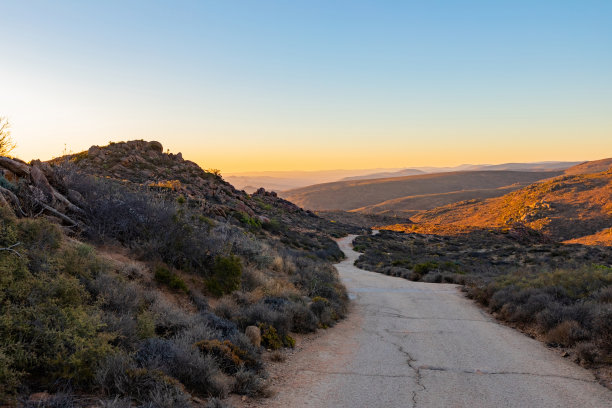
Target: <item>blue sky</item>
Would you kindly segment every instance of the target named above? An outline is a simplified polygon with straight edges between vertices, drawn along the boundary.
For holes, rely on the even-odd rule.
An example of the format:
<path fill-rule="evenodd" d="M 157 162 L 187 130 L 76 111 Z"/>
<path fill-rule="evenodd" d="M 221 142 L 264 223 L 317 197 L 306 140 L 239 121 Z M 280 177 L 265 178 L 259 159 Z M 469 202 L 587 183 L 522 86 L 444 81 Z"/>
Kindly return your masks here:
<path fill-rule="evenodd" d="M 156 139 L 175 152 L 179 150 L 205 167 L 221 168 L 224 172 L 255 170 L 315 170 L 337 168 L 397 167 L 548 160 L 585 160 L 612 156 L 612 1 L 231 1 L 1 1 L 0 34 L 3 39 L 3 62 L 0 66 L 0 115 L 9 117 L 18 147 L 16 154 L 27 159 L 57 156 L 64 148 L 79 151 L 91 145 L 131 139 Z"/>

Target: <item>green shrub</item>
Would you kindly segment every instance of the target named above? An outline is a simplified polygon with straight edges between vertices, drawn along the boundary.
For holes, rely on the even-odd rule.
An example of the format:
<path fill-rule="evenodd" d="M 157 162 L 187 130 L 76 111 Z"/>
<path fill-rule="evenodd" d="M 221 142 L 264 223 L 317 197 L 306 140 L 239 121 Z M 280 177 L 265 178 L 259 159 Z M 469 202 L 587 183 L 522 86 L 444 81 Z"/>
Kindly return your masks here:
<path fill-rule="evenodd" d="M 289 335 L 288 334 L 283 337 L 283 342 L 286 347 L 294 348 L 296 343 L 295 339 Z"/>
<path fill-rule="evenodd" d="M 5 211 L 0 211 L 0 237 L 5 244 L 22 243 L 19 249 L 21 257 L 9 251 L 0 252 L 0 331 L 2 338 L 0 349 L 0 380 L 1 386 L 0 399 L 6 399 L 15 389 L 17 381 L 22 375 L 34 380 L 42 386 L 50 387 L 67 380 L 75 386 L 86 385 L 92 380 L 94 369 L 99 360 L 111 350 L 112 335 L 104 332 L 100 311 L 83 284 L 92 273 L 92 264 L 98 268 L 101 264 L 89 247 L 86 251 L 80 246 L 74 247 L 63 241 L 59 228 L 43 219 L 25 219 L 17 220 Z"/>
<path fill-rule="evenodd" d="M 260 220 L 256 218 L 252 217 L 250 217 L 247 213 L 243 212 L 238 212 L 237 218 L 238 218 L 240 222 L 250 229 L 253 230 L 257 230 L 261 228 L 262 224 Z"/>
<path fill-rule="evenodd" d="M 138 314 L 137 318 L 136 333 L 140 339 L 145 339 L 150 338 L 155 336 L 155 322 L 154 318 L 150 312 L 145 310 Z"/>
<path fill-rule="evenodd" d="M 258 326 L 260 327 L 261 333 L 262 344 L 265 348 L 273 350 L 277 350 L 283 347 L 283 342 L 276 329 L 272 326 L 261 322 Z"/>
<path fill-rule="evenodd" d="M 416 264 L 413 268 L 414 273 L 420 276 L 422 276 L 438 268 L 438 264 L 436 262 L 432 262 L 428 261 L 423 263 Z"/>
<path fill-rule="evenodd" d="M 182 279 L 182 278 L 175 273 L 171 271 L 164 265 L 158 265 L 155 269 L 154 273 L 154 277 L 156 281 L 167 286 L 176 291 L 182 291 L 187 292 L 188 290 L 186 283 Z"/>
<path fill-rule="evenodd" d="M 271 232 L 277 232 L 282 230 L 282 226 L 281 222 L 277 219 L 274 218 L 267 221 L 262 224 L 263 229 L 264 229 Z"/>
<path fill-rule="evenodd" d="M 212 294 L 216 296 L 221 296 L 232 292 L 239 289 L 241 280 L 242 270 L 242 264 L 240 258 L 234 255 L 228 256 L 216 256 L 212 271 L 212 275 L 206 281 L 206 289 Z"/>
<path fill-rule="evenodd" d="M 4 350 L 0 347 L 0 404 L 9 404 L 8 396 L 12 396 L 20 382 L 20 380 L 24 373 L 14 369 L 14 362 L 12 357 Z"/>

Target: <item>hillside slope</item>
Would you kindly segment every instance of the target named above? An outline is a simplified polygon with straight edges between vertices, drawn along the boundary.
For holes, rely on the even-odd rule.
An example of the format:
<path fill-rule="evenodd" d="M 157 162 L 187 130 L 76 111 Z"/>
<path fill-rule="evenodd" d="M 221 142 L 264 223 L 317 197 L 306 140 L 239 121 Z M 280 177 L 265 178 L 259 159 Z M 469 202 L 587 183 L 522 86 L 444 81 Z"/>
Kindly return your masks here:
<path fill-rule="evenodd" d="M 501 227 L 519 223 L 544 233 L 559 241 L 568 240 L 598 233 L 604 229 L 612 226 L 612 169 L 600 173 L 565 175 L 531 185 L 503 196 L 482 201 L 471 200 L 445 206 L 422 212 L 412 217 L 412 220 L 418 223 L 426 223 L 484 227 Z"/>
<path fill-rule="evenodd" d="M 383 179 L 348 181 L 322 184 L 288 191 L 280 194 L 286 199 L 304 208 L 315 210 L 353 210 L 391 200 L 409 196 L 440 194 L 467 190 L 492 189 L 509 186 L 516 183 L 529 183 L 559 175 L 562 172 L 527 172 L 505 171 L 476 171 L 470 172 L 462 172 L 442 173 Z"/>
<path fill-rule="evenodd" d="M 473 199 L 483 199 L 501 196 L 525 186 L 525 183 L 516 183 L 512 185 L 498 188 L 455 191 L 444 193 L 409 196 L 385 201 L 374 205 L 362 207 L 351 211 L 368 214 L 398 215 L 407 217 L 421 211 L 431 209 L 453 203 Z"/>
<path fill-rule="evenodd" d="M 587 174 L 601 172 L 608 170 L 612 167 L 612 158 L 607 158 L 605 159 L 585 162 L 571 167 L 565 170 L 564 173 L 568 175 Z"/>
<path fill-rule="evenodd" d="M 232 393 L 252 397 L 269 396 L 265 351 L 294 346 L 293 333 L 306 333 L 335 324 L 347 311 L 348 297 L 330 261 L 343 257 L 332 237 L 357 229 L 330 222 L 260 189 L 254 196 L 238 191 L 216 174 L 204 171 L 178 154 L 165 154 L 158 142 L 135 141 L 99 147 L 44 163 L 0 157 L 0 405 L 87 407 L 91 406 L 204 407 L 212 396 L 223 398 Z"/>

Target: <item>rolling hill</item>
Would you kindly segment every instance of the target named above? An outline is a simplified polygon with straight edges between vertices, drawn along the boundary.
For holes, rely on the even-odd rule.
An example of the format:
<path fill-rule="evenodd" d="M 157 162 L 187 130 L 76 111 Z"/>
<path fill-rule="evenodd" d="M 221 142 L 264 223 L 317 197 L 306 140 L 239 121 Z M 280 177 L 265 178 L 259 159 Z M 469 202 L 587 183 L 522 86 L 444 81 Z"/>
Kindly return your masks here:
<path fill-rule="evenodd" d="M 420 213 L 410 218 L 418 223 L 481 227 L 504 227 L 519 223 L 544 233 L 557 241 L 572 240 L 583 237 L 585 241 L 589 241 L 588 236 L 592 236 L 595 242 L 611 241 L 610 234 L 605 232 L 612 226 L 612 169 L 596 173 L 582 173 L 586 171 L 601 169 L 601 161 L 581 164 L 569 170 L 567 174 L 548 180 L 536 183 L 499 197 L 482 200 L 469 200 L 451 204 Z"/>
<path fill-rule="evenodd" d="M 487 190 L 481 194 L 490 197 L 493 193 L 501 195 L 508 191 L 501 190 L 496 192 L 492 190 L 511 186 L 517 183 L 525 184 L 560 175 L 562 171 L 545 171 L 541 172 L 533 171 L 462 171 L 456 172 L 429 174 L 395 178 L 359 180 L 336 182 L 316 185 L 292 190 L 281 193 L 282 197 L 304 208 L 314 210 L 356 210 L 386 202 L 390 200 L 405 199 L 406 203 L 419 203 L 426 206 L 419 208 L 416 204 L 410 207 L 411 210 L 433 208 L 426 203 L 431 199 L 439 203 L 449 200 L 459 200 L 467 194 L 479 196 L 478 190 Z M 445 197 L 440 195 L 456 192 L 455 196 L 451 195 Z M 383 205 L 381 212 L 386 211 Z M 428 198 L 422 196 L 433 196 Z"/>

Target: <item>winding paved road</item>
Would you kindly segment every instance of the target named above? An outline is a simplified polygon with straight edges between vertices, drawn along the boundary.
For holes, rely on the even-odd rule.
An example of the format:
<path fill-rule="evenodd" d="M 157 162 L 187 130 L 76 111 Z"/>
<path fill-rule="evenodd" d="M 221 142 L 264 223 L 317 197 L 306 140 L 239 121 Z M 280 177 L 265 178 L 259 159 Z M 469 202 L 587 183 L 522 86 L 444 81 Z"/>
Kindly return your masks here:
<path fill-rule="evenodd" d="M 597 383 L 590 372 L 566 360 L 537 341 L 498 323 L 461 294 L 456 285 L 420 283 L 361 270 L 352 265 L 358 256 L 351 248 L 352 236 L 338 241 L 348 258 L 336 266 L 354 301 L 351 317 L 299 353 L 306 355 L 297 361 L 293 379 L 265 406 L 350 408 L 369 407 L 471 407 L 551 407 L 612 408 L 612 392 Z"/>

